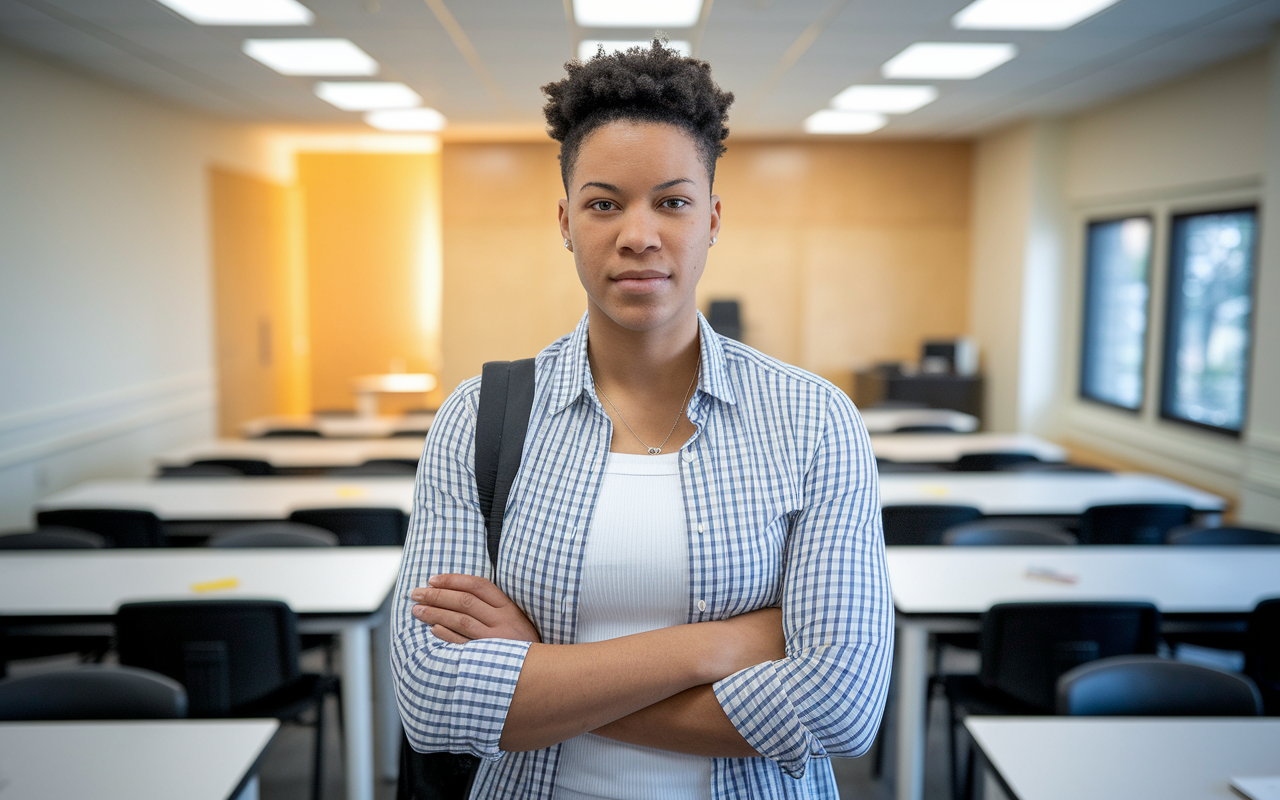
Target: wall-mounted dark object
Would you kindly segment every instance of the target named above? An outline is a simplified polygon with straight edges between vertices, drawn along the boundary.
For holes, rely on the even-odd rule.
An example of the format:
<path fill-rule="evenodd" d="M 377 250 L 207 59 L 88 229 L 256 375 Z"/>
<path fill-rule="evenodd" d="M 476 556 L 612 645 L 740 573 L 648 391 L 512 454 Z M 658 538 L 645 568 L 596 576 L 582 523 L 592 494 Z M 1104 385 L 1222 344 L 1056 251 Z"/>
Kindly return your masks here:
<path fill-rule="evenodd" d="M 732 339 L 742 341 L 742 328 L 739 302 L 735 300 L 717 300 L 710 303 L 707 316 L 709 323 L 717 333 Z"/>

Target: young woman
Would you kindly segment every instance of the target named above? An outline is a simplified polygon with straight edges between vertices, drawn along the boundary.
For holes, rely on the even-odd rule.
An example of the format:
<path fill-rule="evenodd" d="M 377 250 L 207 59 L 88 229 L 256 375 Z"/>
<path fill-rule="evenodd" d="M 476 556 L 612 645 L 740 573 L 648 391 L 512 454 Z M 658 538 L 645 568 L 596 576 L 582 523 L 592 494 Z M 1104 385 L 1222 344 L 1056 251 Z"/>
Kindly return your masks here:
<path fill-rule="evenodd" d="M 559 202 L 559 226 L 587 295 L 587 312 L 575 330 L 537 356 L 534 402 L 520 471 L 509 498 L 496 576 L 490 568 L 473 467 L 479 379 L 464 382 L 442 406 L 426 442 L 394 615 L 393 658 L 401 711 L 409 741 L 420 751 L 470 752 L 484 759 L 471 797 L 635 800 L 757 797 L 836 798 L 828 756 L 858 756 L 871 744 L 882 713 L 892 649 L 892 609 L 884 561 L 876 467 L 865 430 L 849 398 L 828 382 L 714 333 L 695 307 L 695 289 L 720 230 L 721 202 L 711 189 L 732 96 L 714 86 L 708 64 L 680 56 L 655 41 L 652 47 L 570 63 L 566 79 L 545 87 L 550 134 L 559 141 L 566 198 Z"/>

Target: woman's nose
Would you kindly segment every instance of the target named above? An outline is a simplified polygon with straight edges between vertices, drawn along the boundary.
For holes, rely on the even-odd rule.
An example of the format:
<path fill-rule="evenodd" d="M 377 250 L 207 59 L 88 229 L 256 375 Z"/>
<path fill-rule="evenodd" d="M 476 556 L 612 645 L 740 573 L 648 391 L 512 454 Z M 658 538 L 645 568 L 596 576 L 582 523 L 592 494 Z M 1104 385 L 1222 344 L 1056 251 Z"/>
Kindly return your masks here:
<path fill-rule="evenodd" d="M 618 248 L 640 253 L 650 250 L 656 250 L 661 248 L 661 240 L 658 222 L 653 214 L 646 209 L 631 209 L 623 215 L 622 226 L 617 242 Z"/>

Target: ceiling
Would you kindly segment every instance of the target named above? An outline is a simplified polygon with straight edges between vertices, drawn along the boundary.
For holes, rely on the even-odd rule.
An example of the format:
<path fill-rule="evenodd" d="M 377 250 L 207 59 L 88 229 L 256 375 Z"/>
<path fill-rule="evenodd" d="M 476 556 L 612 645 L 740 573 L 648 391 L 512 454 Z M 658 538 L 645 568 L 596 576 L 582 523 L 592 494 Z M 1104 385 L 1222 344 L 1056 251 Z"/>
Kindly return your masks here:
<path fill-rule="evenodd" d="M 711 62 L 717 82 L 737 96 L 729 123 L 735 135 L 800 136 L 802 120 L 851 83 L 881 83 L 879 65 L 916 41 L 1014 42 L 1020 50 L 1016 59 L 971 81 L 935 81 L 941 98 L 917 112 L 897 117 L 873 137 L 966 137 L 1019 117 L 1065 114 L 1263 47 L 1280 15 L 1280 0 L 1126 0 L 1063 32 L 954 31 L 948 20 L 970 0 L 707 0 L 702 19 L 696 29 L 667 31 L 673 39 L 691 39 L 697 56 Z M 566 0 L 301 0 L 317 15 L 314 26 L 286 28 L 197 26 L 153 0 L 0 0 L 0 39 L 110 81 L 192 108 L 226 117 L 272 123 L 360 123 L 360 114 L 338 110 L 311 94 L 315 79 L 282 76 L 240 53 L 244 38 L 348 37 L 382 64 L 378 79 L 405 81 L 455 126 L 509 126 L 527 130 L 541 123 L 539 86 L 560 77 L 580 38 L 643 38 L 644 32 L 576 29 Z"/>

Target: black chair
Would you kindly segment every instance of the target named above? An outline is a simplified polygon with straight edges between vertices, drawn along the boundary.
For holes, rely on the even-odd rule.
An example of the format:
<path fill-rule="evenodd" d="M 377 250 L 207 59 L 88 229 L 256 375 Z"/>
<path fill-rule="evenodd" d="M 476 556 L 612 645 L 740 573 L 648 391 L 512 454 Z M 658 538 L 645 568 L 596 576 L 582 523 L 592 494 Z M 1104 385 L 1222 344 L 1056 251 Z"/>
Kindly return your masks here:
<path fill-rule="evenodd" d="M 1103 659 L 1079 666 L 1063 674 L 1058 680 L 1056 709 L 1058 714 L 1078 716 L 1259 716 L 1262 712 L 1262 699 L 1254 682 L 1245 676 L 1152 656 L 1121 656 Z"/>
<path fill-rule="evenodd" d="M 390 434 L 391 437 L 401 437 L 424 438 L 430 432 L 426 429 L 401 429 Z"/>
<path fill-rule="evenodd" d="M 941 681 L 948 703 L 948 739 L 953 768 L 953 794 L 968 796 L 972 791 L 973 751 L 969 746 L 963 770 L 958 770 L 959 760 L 955 757 L 957 729 L 967 715 L 1034 715 L 1053 714 L 1056 704 L 1056 687 L 1059 676 L 1082 664 L 1113 656 L 1155 653 L 1159 642 L 1160 614 L 1153 604 L 1126 602 L 1065 602 L 1061 603 L 1007 603 L 994 605 L 983 615 L 980 635 L 981 671 L 979 675 L 946 675 Z"/>
<path fill-rule="evenodd" d="M 369 477 L 392 476 L 415 476 L 417 471 L 417 462 L 405 459 L 374 459 L 357 466 L 339 467 L 331 468 L 325 471 L 327 476 Z"/>
<path fill-rule="evenodd" d="M 0 550 L 45 550 L 68 549 L 98 549 L 106 547 L 107 541 L 103 536 L 88 531 L 66 527 L 43 527 L 35 530 L 0 534 Z"/>
<path fill-rule="evenodd" d="M 1010 520 L 984 519 L 979 521 L 947 529 L 942 536 L 943 544 L 954 546 L 1073 546 L 1077 544 L 1076 538 L 1059 526 L 1031 520 Z"/>
<path fill-rule="evenodd" d="M 240 525 L 225 529 L 214 535 L 207 542 L 207 547 L 218 548 L 280 548 L 303 547 L 336 547 L 339 543 L 338 537 L 332 532 L 310 525 L 299 523 L 282 521 Z"/>
<path fill-rule="evenodd" d="M 1184 526 L 1169 530 L 1165 543 L 1172 545 L 1195 546 L 1273 546 L 1280 545 L 1280 532 L 1262 529 L 1238 527 L 1223 527 L 1209 528 L 1194 526 Z"/>
<path fill-rule="evenodd" d="M 0 681 L 0 721 L 166 719 L 185 718 L 188 710 L 187 693 L 180 683 L 156 672 L 124 666 L 96 666 L 46 672 Z"/>
<path fill-rule="evenodd" d="M 885 544 L 892 546 L 915 545 L 941 545 L 943 532 L 950 528 L 980 519 L 982 515 L 978 509 L 968 506 L 933 504 L 916 505 L 883 505 L 882 512 Z"/>
<path fill-rule="evenodd" d="M 1114 504 L 1091 506 L 1081 516 L 1079 540 L 1081 544 L 1094 545 L 1147 545 L 1162 544 L 1168 531 L 1172 528 L 1189 523 L 1193 511 L 1188 505 L 1152 503 L 1148 504 Z"/>
<path fill-rule="evenodd" d="M 376 508 L 336 507 L 297 510 L 290 515 L 289 520 L 325 529 L 337 535 L 341 546 L 400 546 L 404 544 L 408 521 L 406 516 L 399 508 Z"/>
<path fill-rule="evenodd" d="M 299 643 L 296 615 L 285 603 L 268 600 L 196 601 L 125 603 L 116 614 L 117 645 L 121 664 L 157 671 L 182 683 L 187 690 L 190 716 L 207 718 L 230 717 L 269 717 L 298 722 L 308 710 L 314 708 L 316 730 L 312 797 L 317 800 L 322 792 L 325 696 L 337 693 L 338 679 L 299 671 Z"/>
<path fill-rule="evenodd" d="M 886 474 L 931 473 L 936 473 L 946 471 L 944 467 L 929 462 L 898 462 L 886 459 L 877 459 L 877 465 L 879 473 Z"/>
<path fill-rule="evenodd" d="M 1249 616 L 1247 632 L 1245 671 L 1261 690 L 1267 715 L 1280 717 L 1280 597 L 1261 601 Z"/>
<path fill-rule="evenodd" d="M 197 478 L 220 477 L 242 477 L 245 473 L 237 469 L 228 466 L 208 463 L 198 463 L 184 466 L 162 466 L 157 474 L 157 478 Z"/>
<path fill-rule="evenodd" d="M 257 459 L 247 459 L 228 458 L 224 459 L 204 459 L 193 461 L 191 467 L 222 467 L 233 470 L 244 476 L 267 476 L 277 474 L 275 469 L 268 461 Z"/>
<path fill-rule="evenodd" d="M 952 469 L 956 471 L 1007 471 L 1028 463 L 1041 463 L 1039 458 L 1032 454 L 1021 452 L 976 452 L 962 454 L 952 465 Z"/>
<path fill-rule="evenodd" d="M 69 527 L 89 531 L 105 538 L 109 546 L 119 548 L 143 548 L 164 546 L 166 542 L 162 524 L 158 517 L 150 511 L 123 509 L 62 509 L 38 512 L 36 520 L 38 528 L 53 527 Z"/>
<path fill-rule="evenodd" d="M 961 432 L 952 427 L 943 425 L 904 425 L 894 429 L 893 433 L 916 433 L 939 434 L 959 434 Z"/>
<path fill-rule="evenodd" d="M 264 431 L 251 438 L 323 438 L 323 434 L 320 430 L 312 428 L 277 428 Z"/>

